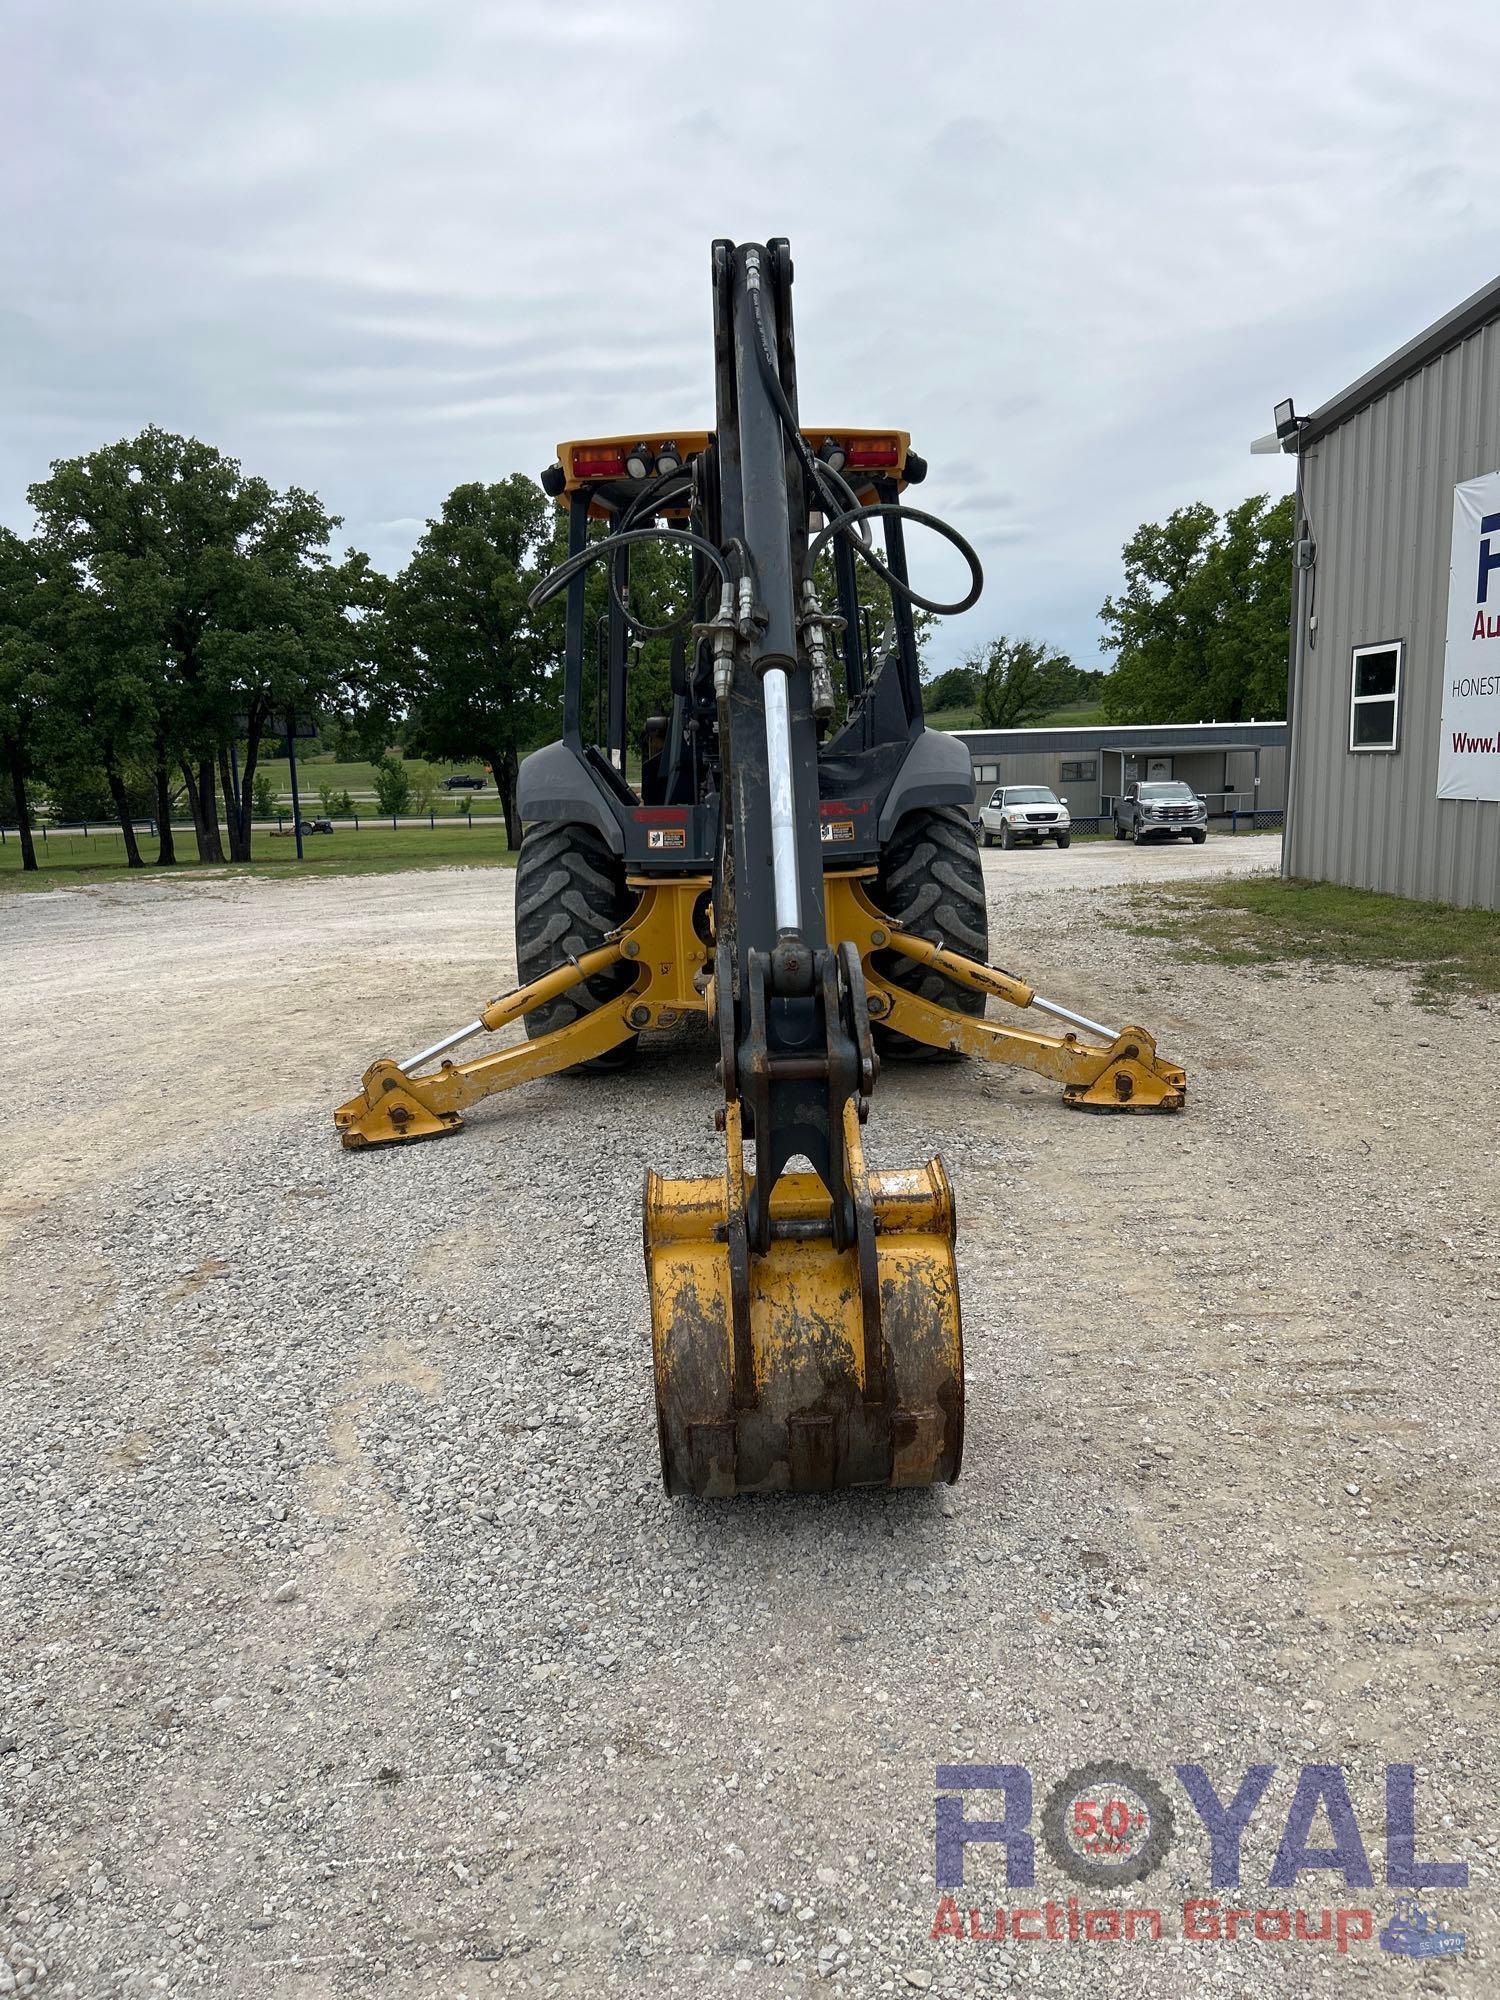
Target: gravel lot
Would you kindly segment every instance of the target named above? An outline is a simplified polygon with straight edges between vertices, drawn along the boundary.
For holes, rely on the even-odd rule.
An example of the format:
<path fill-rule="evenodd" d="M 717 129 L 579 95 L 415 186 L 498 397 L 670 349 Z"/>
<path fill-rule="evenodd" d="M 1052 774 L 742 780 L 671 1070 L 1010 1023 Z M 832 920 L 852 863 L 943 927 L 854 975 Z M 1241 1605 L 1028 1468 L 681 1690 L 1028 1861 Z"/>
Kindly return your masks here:
<path fill-rule="evenodd" d="M 1496 1385 L 1500 1303 L 1493 1014 L 1418 1011 L 1399 977 L 1294 968 L 1282 978 L 1193 963 L 1124 931 L 1122 886 L 1275 864 L 1272 838 L 1158 850 L 1095 845 L 987 857 L 996 957 L 1086 1013 L 1145 1022 L 1191 1077 L 1181 1120 L 1080 1118 L 1045 1083 L 996 1069 L 886 1070 L 867 1136 L 877 1164 L 942 1150 L 956 1183 L 971 1388 L 965 1474 L 951 1493 L 671 1505 L 658 1486 L 638 1219 L 642 1170 L 712 1171 L 712 1056 L 699 1034 L 647 1049 L 631 1076 L 557 1079 L 480 1108 L 457 1140 L 362 1158 L 338 1150 L 329 1115 L 376 1054 L 404 1055 L 511 980 L 510 875 L 485 869 L 295 884 L 201 879 L 0 898 L 6 1091 L 0 1119 L 0 1323 L 4 1327 L 0 1772 L 0 1993 L 731 1995 L 990 1993 L 1262 1996 L 1500 1991 L 1494 1914 Z M 1042 1798 L 1063 1771 L 1103 1755 L 1142 1765 L 1173 1797 L 1178 1835 L 1163 1873 L 1087 1904 L 1159 1904 L 1167 1934 L 1136 1945 L 934 1941 L 934 1766 L 1024 1762 Z M 1181 1903 L 1391 1909 L 1383 1862 L 1383 1766 L 1418 1765 L 1418 1854 L 1469 1862 L 1471 1886 L 1423 1896 L 1469 1935 L 1460 1959 L 1410 1962 L 1362 1945 L 1184 1942 Z M 1301 1764 L 1343 1765 L 1376 1875 L 1368 1891 L 1319 1870 L 1288 1891 L 1265 1886 Z M 1243 1891 L 1209 1890 L 1208 1842 L 1171 1770 L 1200 1760 L 1226 1799 L 1252 1762 L 1279 1767 L 1246 1838 Z M 1006 1890 L 994 1849 L 971 1848 L 961 1909 L 1064 1902 L 1072 1886 L 1039 1849 L 1035 1892 Z"/>

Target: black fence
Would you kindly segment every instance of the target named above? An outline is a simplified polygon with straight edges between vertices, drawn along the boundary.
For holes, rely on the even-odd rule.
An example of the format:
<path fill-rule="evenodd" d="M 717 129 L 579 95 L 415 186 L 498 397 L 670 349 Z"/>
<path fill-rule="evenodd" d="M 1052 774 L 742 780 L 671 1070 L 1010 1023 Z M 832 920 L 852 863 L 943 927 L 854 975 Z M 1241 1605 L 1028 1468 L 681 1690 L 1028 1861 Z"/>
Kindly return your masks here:
<path fill-rule="evenodd" d="M 388 815 L 377 812 L 338 817 L 305 811 L 300 815 L 304 832 L 327 827 L 362 830 L 493 826 L 504 832 L 504 816 L 498 812 L 479 815 L 435 813 Z M 33 839 L 44 845 L 52 838 L 124 838 L 120 822 L 114 821 L 65 823 L 37 822 L 31 827 Z M 253 830 L 274 836 L 293 834 L 294 818 L 290 812 L 252 819 Z M 155 819 L 132 820 L 133 831 L 141 839 L 158 837 L 158 826 Z M 19 837 L 19 827 L 0 821 L 0 845 Z M 192 833 L 193 821 L 174 817 L 171 823 L 174 833 Z M 227 839 L 228 827 L 220 820 L 220 832 Z"/>

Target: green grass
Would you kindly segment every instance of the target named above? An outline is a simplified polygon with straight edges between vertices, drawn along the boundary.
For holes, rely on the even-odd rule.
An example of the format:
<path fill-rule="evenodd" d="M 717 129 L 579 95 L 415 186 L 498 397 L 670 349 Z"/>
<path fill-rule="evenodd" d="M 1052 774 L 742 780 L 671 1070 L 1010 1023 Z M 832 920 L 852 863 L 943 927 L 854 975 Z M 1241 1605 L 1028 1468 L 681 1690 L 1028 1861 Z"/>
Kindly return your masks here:
<path fill-rule="evenodd" d="M 1093 703 L 1056 710 L 1027 727 L 1048 728 L 1086 727 L 1104 722 L 1103 704 Z"/>
<path fill-rule="evenodd" d="M 427 827 L 337 829 L 333 835 L 305 835 L 305 861 L 298 863 L 291 833 L 279 838 L 257 830 L 252 862 L 205 866 L 195 860 L 192 827 L 175 828 L 179 861 L 176 869 L 160 870 L 149 865 L 156 852 L 155 838 L 140 836 L 140 851 L 148 866 L 135 872 L 127 868 L 120 833 L 50 836 L 45 846 L 37 835 L 38 872 L 22 874 L 19 841 L 11 834 L 0 848 L 0 890 L 38 891 L 97 883 L 184 877 L 208 878 L 222 875 L 284 877 L 354 875 L 462 865 L 505 866 L 515 861 L 500 827 L 452 825 L 440 820 L 435 830 Z"/>
<path fill-rule="evenodd" d="M 1056 710 L 1022 727 L 1039 728 L 1085 727 L 1103 722 L 1103 709 L 1100 703 Z M 946 709 L 928 713 L 926 720 L 930 728 L 949 731 L 971 731 L 982 727 L 974 707 Z"/>
<path fill-rule="evenodd" d="M 1190 957 L 1234 965 L 1269 968 L 1295 961 L 1334 966 L 1393 970 L 1412 975 L 1418 1004 L 1437 1006 L 1459 995 L 1489 995 L 1500 991 L 1500 913 L 1427 903 L 1327 883 L 1250 878 L 1135 893 L 1132 901 L 1145 920 L 1130 927 L 1138 934 L 1168 938 Z"/>
<path fill-rule="evenodd" d="M 374 794 L 374 771 L 368 762 L 337 762 L 330 753 L 320 753 L 310 758 L 297 757 L 299 794 L 305 809 L 318 806 L 318 786 L 325 785 L 336 792 L 348 789 L 352 794 Z M 438 773 L 434 793 L 434 810 L 451 812 L 452 799 L 463 794 L 451 794 L 442 790 L 441 779 L 449 775 L 466 774 L 484 779 L 488 792 L 474 795 L 477 810 L 497 811 L 499 801 L 492 781 L 479 761 L 454 766 L 433 764 L 429 767 Z M 265 774 L 280 797 L 290 798 L 290 765 L 285 757 L 259 760 L 255 776 Z M 406 769 L 413 772 L 421 760 L 414 760 Z"/>

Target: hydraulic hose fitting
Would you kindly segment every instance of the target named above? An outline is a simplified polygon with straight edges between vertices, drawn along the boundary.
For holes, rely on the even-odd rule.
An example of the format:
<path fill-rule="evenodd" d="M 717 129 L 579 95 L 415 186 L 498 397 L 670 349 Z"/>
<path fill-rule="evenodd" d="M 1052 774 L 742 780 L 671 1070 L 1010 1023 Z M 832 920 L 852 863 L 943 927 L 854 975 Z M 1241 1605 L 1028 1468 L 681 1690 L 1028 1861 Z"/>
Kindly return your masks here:
<path fill-rule="evenodd" d="M 803 604 L 799 621 L 799 635 L 809 657 L 812 713 L 820 720 L 830 720 L 835 712 L 835 689 L 827 652 L 826 633 L 830 630 L 841 630 L 845 622 L 842 618 L 825 614 L 820 607 L 812 578 L 804 581 Z"/>
<path fill-rule="evenodd" d="M 714 691 L 716 702 L 722 707 L 728 700 L 732 681 L 734 654 L 737 633 L 734 612 L 734 593 L 727 579 L 721 589 L 718 611 L 716 618 L 693 628 L 694 639 L 707 638 L 711 640 L 714 669 Z"/>

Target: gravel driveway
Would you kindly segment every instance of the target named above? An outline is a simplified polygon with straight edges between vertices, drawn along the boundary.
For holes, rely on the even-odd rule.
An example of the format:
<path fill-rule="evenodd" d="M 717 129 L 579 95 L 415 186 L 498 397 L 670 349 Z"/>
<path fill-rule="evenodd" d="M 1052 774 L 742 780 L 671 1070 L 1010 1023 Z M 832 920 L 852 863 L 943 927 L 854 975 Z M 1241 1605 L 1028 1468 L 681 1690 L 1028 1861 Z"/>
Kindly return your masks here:
<path fill-rule="evenodd" d="M 555 1079 L 478 1109 L 460 1139 L 361 1158 L 337 1149 L 329 1116 L 370 1058 L 418 1047 L 511 981 L 510 875 L 487 869 L 298 883 L 200 879 L 1 898 L 0 1298 L 5 1562 L 0 1620 L 0 1992 L 275 1994 L 1094 1995 L 1495 1994 L 1496 1385 L 1500 1327 L 1495 1018 L 1478 1003 L 1422 1013 L 1400 977 L 1293 968 L 1282 978 L 1193 962 L 1129 933 L 1121 886 L 1276 863 L 1267 837 L 1157 850 L 1098 845 L 987 856 L 995 956 L 1086 1014 L 1143 1021 L 1190 1073 L 1190 1109 L 1180 1120 L 1081 1118 L 1044 1082 L 995 1068 L 886 1069 L 867 1138 L 878 1165 L 942 1150 L 957 1188 L 971 1398 L 964 1478 L 944 1493 L 674 1505 L 658 1489 L 638 1211 L 643 1170 L 712 1171 L 712 1056 L 702 1032 L 647 1047 L 632 1075 Z M 1079 1888 L 1038 1843 L 1035 1889 L 1008 1888 L 995 1847 L 971 1845 L 956 1909 L 1160 1907 L 1160 1942 L 933 1939 L 935 1766 L 1024 1764 L 1041 1807 L 1062 1774 L 1101 1756 L 1141 1766 L 1171 1799 L 1177 1835 L 1161 1870 L 1126 1891 Z M 1388 1915 L 1386 1765 L 1416 1765 L 1418 1858 L 1468 1862 L 1470 1885 L 1421 1893 L 1468 1937 L 1457 1958 L 1401 1959 L 1375 1944 L 1183 1938 L 1182 1904 Z M 1304 1765 L 1341 1766 L 1375 1882 L 1366 1890 L 1325 1866 L 1278 1890 L 1266 1882 Z M 1227 1801 L 1252 1764 L 1277 1767 L 1244 1838 L 1240 1889 L 1211 1887 L 1208 1837 L 1173 1767 L 1199 1762 Z M 996 1817 L 995 1794 L 966 1791 L 969 1818 Z"/>

